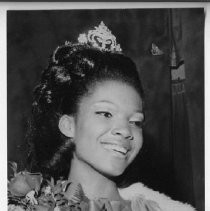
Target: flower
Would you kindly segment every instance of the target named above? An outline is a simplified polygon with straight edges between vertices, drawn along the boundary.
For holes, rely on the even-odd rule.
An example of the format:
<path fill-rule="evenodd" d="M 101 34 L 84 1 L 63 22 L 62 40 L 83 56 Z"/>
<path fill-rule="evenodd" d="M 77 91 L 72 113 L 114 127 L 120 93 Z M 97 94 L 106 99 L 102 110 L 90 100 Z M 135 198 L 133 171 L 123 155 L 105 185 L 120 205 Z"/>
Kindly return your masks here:
<path fill-rule="evenodd" d="M 40 188 L 41 183 L 43 178 L 42 179 L 42 175 L 39 173 L 31 173 L 27 171 L 22 171 L 17 173 L 15 171 L 14 173 L 14 177 L 9 181 L 8 186 L 8 190 L 12 195 L 17 196 L 24 196 L 32 190 L 35 190 L 36 193 Z"/>
<path fill-rule="evenodd" d="M 8 205 L 8 211 L 24 211 L 24 210 L 21 206 L 17 206 L 15 205 L 12 204 Z"/>

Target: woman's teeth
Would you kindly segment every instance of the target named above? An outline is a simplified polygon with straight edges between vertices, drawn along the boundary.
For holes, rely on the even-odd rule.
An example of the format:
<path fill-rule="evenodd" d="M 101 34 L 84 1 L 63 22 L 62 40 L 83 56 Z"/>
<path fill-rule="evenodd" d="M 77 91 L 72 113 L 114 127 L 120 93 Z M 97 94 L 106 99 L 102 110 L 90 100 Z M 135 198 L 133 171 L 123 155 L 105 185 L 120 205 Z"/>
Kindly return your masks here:
<path fill-rule="evenodd" d="M 104 144 L 104 148 L 106 149 L 115 151 L 121 153 L 125 155 L 126 154 L 128 150 L 123 147 L 119 146 L 120 145 L 108 144 Z"/>

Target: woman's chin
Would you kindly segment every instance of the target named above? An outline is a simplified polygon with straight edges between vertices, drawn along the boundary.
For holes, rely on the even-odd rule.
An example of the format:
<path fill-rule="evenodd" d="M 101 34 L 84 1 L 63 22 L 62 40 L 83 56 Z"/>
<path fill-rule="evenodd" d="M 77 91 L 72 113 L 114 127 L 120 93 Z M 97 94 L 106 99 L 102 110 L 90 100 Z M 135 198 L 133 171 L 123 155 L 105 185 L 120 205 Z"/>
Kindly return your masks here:
<path fill-rule="evenodd" d="M 100 172 L 107 177 L 112 178 L 113 177 L 117 177 L 123 174 L 125 170 L 125 168 L 112 168 L 108 169 L 105 169 Z"/>

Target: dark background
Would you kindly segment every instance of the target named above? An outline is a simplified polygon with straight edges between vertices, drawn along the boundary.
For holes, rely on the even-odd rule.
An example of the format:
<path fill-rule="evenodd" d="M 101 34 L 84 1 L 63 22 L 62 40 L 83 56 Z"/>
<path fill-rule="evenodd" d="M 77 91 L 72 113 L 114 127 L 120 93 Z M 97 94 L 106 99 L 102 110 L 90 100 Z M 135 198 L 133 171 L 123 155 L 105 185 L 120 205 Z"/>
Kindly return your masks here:
<path fill-rule="evenodd" d="M 125 54 L 132 57 L 137 64 L 144 86 L 146 95 L 145 104 L 146 122 L 144 132 L 144 146 L 131 171 L 130 176 L 130 182 L 140 181 L 151 188 L 167 194 L 175 199 L 190 203 L 200 211 L 204 210 L 204 11 L 201 7 L 196 9 L 147 9 L 93 10 L 32 11 L 7 11 L 7 59 L 8 71 L 7 75 L 8 127 L 8 160 L 17 162 L 20 169 L 24 169 L 27 155 L 25 138 L 28 116 L 30 115 L 33 89 L 39 79 L 41 72 L 47 65 L 49 56 L 57 46 L 63 44 L 66 40 L 77 41 L 78 34 L 99 24 L 102 19 L 117 38 Z M 178 54 L 184 62 L 186 79 L 177 82 L 184 86 L 183 93 L 174 93 L 174 82 L 171 77 L 171 54 L 174 43 Z M 162 55 L 152 55 L 151 50 L 153 42 L 165 53 Z"/>

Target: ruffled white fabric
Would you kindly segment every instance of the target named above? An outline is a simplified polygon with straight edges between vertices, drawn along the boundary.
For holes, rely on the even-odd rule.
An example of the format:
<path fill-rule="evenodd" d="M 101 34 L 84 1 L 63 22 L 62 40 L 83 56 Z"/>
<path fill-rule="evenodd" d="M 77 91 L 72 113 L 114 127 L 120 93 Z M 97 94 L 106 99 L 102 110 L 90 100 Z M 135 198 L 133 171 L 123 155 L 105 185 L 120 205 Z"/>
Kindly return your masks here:
<path fill-rule="evenodd" d="M 157 203 L 162 211 L 197 211 L 191 205 L 177 201 L 174 200 L 164 194 L 160 193 L 157 191 L 155 191 L 145 186 L 141 183 L 136 183 L 124 189 L 119 189 L 119 191 L 123 199 L 127 200 L 131 200 L 133 202 L 139 203 L 139 199 L 143 198 L 144 199 L 153 201 Z M 132 209 L 132 211 L 136 210 L 134 209 Z M 158 210 L 158 208 L 155 209 Z"/>

